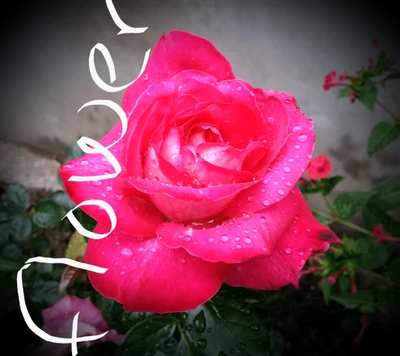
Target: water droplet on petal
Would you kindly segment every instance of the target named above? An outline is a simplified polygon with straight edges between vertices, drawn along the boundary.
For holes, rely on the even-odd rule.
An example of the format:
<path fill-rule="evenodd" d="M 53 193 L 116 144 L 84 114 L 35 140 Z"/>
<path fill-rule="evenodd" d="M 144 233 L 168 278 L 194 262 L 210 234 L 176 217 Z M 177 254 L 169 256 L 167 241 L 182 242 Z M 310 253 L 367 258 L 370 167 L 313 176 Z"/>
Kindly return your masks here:
<path fill-rule="evenodd" d="M 287 104 L 290 104 L 292 102 L 288 99 L 286 99 L 283 101 Z"/>
<path fill-rule="evenodd" d="M 133 251 L 128 248 L 123 248 L 120 253 L 123 258 L 126 259 L 130 259 L 133 255 Z"/>
<path fill-rule="evenodd" d="M 253 201 L 254 200 L 254 196 L 248 196 L 248 201 Z"/>
<path fill-rule="evenodd" d="M 149 78 L 149 75 L 147 73 L 143 75 L 143 78 L 146 82 Z"/>
<path fill-rule="evenodd" d="M 288 160 L 290 163 L 294 162 L 294 159 L 293 158 L 289 158 Z"/>
<path fill-rule="evenodd" d="M 244 242 L 247 244 L 250 244 L 252 242 L 250 238 L 244 238 Z"/>
<path fill-rule="evenodd" d="M 180 261 L 183 265 L 184 264 L 186 263 L 186 260 L 183 258 L 181 258 Z"/>
<path fill-rule="evenodd" d="M 229 241 L 229 237 L 225 235 L 222 235 L 220 239 L 221 241 L 225 243 Z"/>
<path fill-rule="evenodd" d="M 145 94 L 146 96 L 150 96 L 150 92 L 148 91 L 146 91 Z"/>
<path fill-rule="evenodd" d="M 119 240 L 118 242 L 117 240 L 115 243 L 116 246 L 119 246 L 120 244 Z"/>
<path fill-rule="evenodd" d="M 112 191 L 113 187 L 112 189 L 112 186 L 107 186 L 106 189 L 108 191 Z"/>
<path fill-rule="evenodd" d="M 235 241 L 240 241 L 240 239 L 237 235 L 235 238 Z"/>
<path fill-rule="evenodd" d="M 101 193 L 101 195 L 104 199 L 106 196 L 106 194 L 105 193 Z"/>
<path fill-rule="evenodd" d="M 242 90 L 242 87 L 240 86 L 238 86 L 237 90 L 240 91 Z"/>
<path fill-rule="evenodd" d="M 209 242 L 211 243 L 215 241 L 215 239 L 213 238 L 209 238 L 208 241 Z"/>
<path fill-rule="evenodd" d="M 290 254 L 291 253 L 291 249 L 289 248 L 287 248 L 284 250 L 286 254 Z"/>
<path fill-rule="evenodd" d="M 295 132 L 293 133 L 300 131 L 304 130 L 303 129 L 302 126 L 294 126 L 292 130 L 292 132 Z"/>
<path fill-rule="evenodd" d="M 278 192 L 278 194 L 283 195 L 286 193 L 281 189 L 279 189 Z"/>
<path fill-rule="evenodd" d="M 155 251 L 156 253 L 156 249 L 157 248 L 154 247 L 150 248 L 150 251 L 154 253 Z"/>
<path fill-rule="evenodd" d="M 120 274 L 121 276 L 125 275 L 125 271 L 121 271 Z"/>
<path fill-rule="evenodd" d="M 255 95 L 253 91 L 250 91 L 250 94 L 253 98 Z"/>
<path fill-rule="evenodd" d="M 313 158 L 312 157 L 312 155 L 311 154 L 307 154 L 306 158 L 307 157 L 309 159 Z"/>
<path fill-rule="evenodd" d="M 237 249 L 242 249 L 242 245 L 238 244 L 236 246 Z"/>
<path fill-rule="evenodd" d="M 300 145 L 295 145 L 295 147 L 294 145 L 295 149 L 300 149 Z"/>
<path fill-rule="evenodd" d="M 82 160 L 81 163 L 81 165 L 85 165 L 84 166 L 88 165 L 89 162 L 86 160 Z"/>
<path fill-rule="evenodd" d="M 287 173 L 290 173 L 291 172 L 291 168 L 287 167 L 284 167 L 284 171 Z"/>
<path fill-rule="evenodd" d="M 261 223 L 265 223 L 266 222 L 266 218 L 263 216 L 261 216 L 259 220 L 260 220 Z"/>
<path fill-rule="evenodd" d="M 300 256 L 303 256 L 304 254 L 303 250 L 302 252 L 301 250 L 299 253 Z"/>
<path fill-rule="evenodd" d="M 286 184 L 286 186 L 291 187 L 292 187 L 293 184 L 291 182 L 287 181 Z"/>
<path fill-rule="evenodd" d="M 266 179 L 264 180 L 263 181 L 264 184 L 268 184 L 270 182 Z"/>
<path fill-rule="evenodd" d="M 270 204 L 271 203 L 267 200 L 264 200 L 263 203 L 265 206 L 269 206 Z"/>
<path fill-rule="evenodd" d="M 302 134 L 298 136 L 298 141 L 301 142 L 306 142 L 308 140 L 308 136 L 306 134 Z"/>
<path fill-rule="evenodd" d="M 248 234 L 249 232 L 249 230 L 248 229 L 244 229 L 244 233 Z"/>
<path fill-rule="evenodd" d="M 117 194 L 116 193 L 115 198 L 117 201 L 121 201 L 123 197 L 122 196 L 122 195 Z"/>
<path fill-rule="evenodd" d="M 97 181 L 93 181 L 92 185 L 93 184 L 95 186 L 101 186 L 102 185 L 102 181 L 98 180 Z"/>

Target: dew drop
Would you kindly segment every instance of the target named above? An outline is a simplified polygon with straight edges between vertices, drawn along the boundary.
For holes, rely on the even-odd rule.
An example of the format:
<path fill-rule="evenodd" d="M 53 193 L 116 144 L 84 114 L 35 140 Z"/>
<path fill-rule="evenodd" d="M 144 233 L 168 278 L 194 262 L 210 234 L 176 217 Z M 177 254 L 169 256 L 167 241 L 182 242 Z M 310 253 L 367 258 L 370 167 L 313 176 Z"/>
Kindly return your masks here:
<path fill-rule="evenodd" d="M 252 242 L 250 238 L 244 238 L 244 243 L 249 244 Z"/>
<path fill-rule="evenodd" d="M 242 87 L 240 86 L 238 86 L 237 90 L 240 91 L 242 90 Z"/>
<path fill-rule="evenodd" d="M 150 92 L 148 91 L 146 91 L 145 94 L 146 96 L 150 96 Z"/>
<path fill-rule="evenodd" d="M 202 349 L 205 349 L 207 346 L 207 341 L 204 339 L 199 339 L 196 344 L 197 344 L 198 347 Z"/>
<path fill-rule="evenodd" d="M 150 248 L 150 250 L 152 253 L 156 252 L 156 248 L 155 247 L 151 247 L 153 248 Z"/>
<path fill-rule="evenodd" d="M 122 195 L 117 194 L 116 193 L 115 198 L 117 201 L 121 201 L 122 199 Z"/>
<path fill-rule="evenodd" d="M 278 194 L 283 195 L 286 193 L 281 189 L 279 189 L 278 192 Z"/>
<path fill-rule="evenodd" d="M 106 194 L 105 193 L 101 193 L 101 195 L 104 199 L 106 196 Z"/>
<path fill-rule="evenodd" d="M 213 238 L 209 238 L 208 241 L 209 242 L 211 243 L 215 241 L 215 239 Z"/>
<path fill-rule="evenodd" d="M 117 240 L 115 243 L 116 246 L 119 246 L 120 244 L 119 240 L 118 242 Z"/>
<path fill-rule="evenodd" d="M 262 215 L 259 219 L 261 223 L 265 223 L 266 222 L 266 218 L 263 216 Z"/>
<path fill-rule="evenodd" d="M 250 94 L 253 98 L 255 95 L 253 91 L 250 91 Z"/>
<path fill-rule="evenodd" d="M 88 165 L 89 162 L 86 160 L 82 160 L 80 164 L 85 166 Z"/>
<path fill-rule="evenodd" d="M 235 238 L 235 241 L 240 241 L 240 239 L 237 235 Z"/>
<path fill-rule="evenodd" d="M 302 252 L 301 250 L 298 254 L 301 256 L 305 255 L 304 254 L 303 250 Z"/>
<path fill-rule="evenodd" d="M 291 172 L 291 168 L 287 167 L 284 167 L 284 171 L 287 173 L 290 173 Z"/>
<path fill-rule="evenodd" d="M 183 265 L 184 264 L 186 263 L 186 260 L 183 258 L 181 258 L 180 261 Z"/>
<path fill-rule="evenodd" d="M 125 275 L 125 271 L 121 271 L 120 274 L 121 276 Z"/>
<path fill-rule="evenodd" d="M 260 190 L 262 191 L 260 192 L 265 193 L 266 190 L 264 188 Z"/>
<path fill-rule="evenodd" d="M 106 189 L 108 191 L 112 191 L 113 187 L 112 189 L 112 186 L 107 186 Z"/>
<path fill-rule="evenodd" d="M 291 249 L 289 248 L 287 248 L 284 250 L 286 254 L 290 254 L 291 253 Z"/>
<path fill-rule="evenodd" d="M 278 185 L 278 182 L 276 181 L 272 184 L 277 185 Z"/>
<path fill-rule="evenodd" d="M 238 244 L 236 246 L 237 249 L 242 249 L 242 245 Z"/>
<path fill-rule="evenodd" d="M 248 196 L 247 200 L 248 198 L 248 201 L 253 201 L 254 200 L 254 196 Z"/>
<path fill-rule="evenodd" d="M 294 126 L 292 130 L 292 132 L 295 132 L 293 133 L 300 131 L 304 130 L 303 129 L 302 126 Z"/>
<path fill-rule="evenodd" d="M 225 235 L 222 235 L 220 239 L 221 241 L 225 243 L 229 241 L 229 237 Z"/>
<path fill-rule="evenodd" d="M 93 184 L 95 186 L 101 186 L 102 185 L 102 181 L 98 181 L 100 180 L 96 181 L 93 181 L 92 185 Z"/>
<path fill-rule="evenodd" d="M 264 184 L 268 184 L 270 182 L 266 179 L 264 180 L 263 181 Z"/>
<path fill-rule="evenodd" d="M 295 145 L 295 147 L 294 145 L 295 149 L 300 149 L 300 145 Z"/>
<path fill-rule="evenodd" d="M 270 205 L 270 202 L 268 200 L 264 200 L 263 203 L 263 205 L 268 206 Z"/>
<path fill-rule="evenodd" d="M 143 77 L 143 78 L 146 82 L 149 78 L 149 75 L 148 74 L 144 74 Z"/>
<path fill-rule="evenodd" d="M 313 158 L 312 157 L 312 155 L 311 154 L 307 154 L 306 158 L 307 157 L 309 159 Z"/>
<path fill-rule="evenodd" d="M 193 326 L 191 325 L 187 325 L 185 329 L 188 331 L 192 331 L 193 330 Z"/>
<path fill-rule="evenodd" d="M 244 233 L 248 234 L 249 232 L 249 230 L 248 229 L 244 229 Z"/>
<path fill-rule="evenodd" d="M 283 101 L 287 104 L 290 104 L 292 102 L 288 99 L 286 99 Z"/>
<path fill-rule="evenodd" d="M 123 258 L 126 259 L 130 259 L 133 255 L 133 251 L 128 248 L 123 248 L 120 253 Z"/>
<path fill-rule="evenodd" d="M 200 313 L 196 315 L 193 321 L 193 324 L 195 329 L 198 333 L 202 333 L 205 329 L 206 327 L 206 321 L 204 313 L 204 311 L 200 311 Z"/>
<path fill-rule="evenodd" d="M 256 331 L 260 330 L 259 329 L 259 326 L 255 324 L 251 326 L 251 330 Z"/>
<path fill-rule="evenodd" d="M 294 162 L 294 159 L 293 158 L 289 158 L 288 160 L 290 163 Z"/>
<path fill-rule="evenodd" d="M 306 134 L 302 134 L 298 136 L 298 141 L 301 142 L 306 142 L 308 140 L 308 136 Z"/>

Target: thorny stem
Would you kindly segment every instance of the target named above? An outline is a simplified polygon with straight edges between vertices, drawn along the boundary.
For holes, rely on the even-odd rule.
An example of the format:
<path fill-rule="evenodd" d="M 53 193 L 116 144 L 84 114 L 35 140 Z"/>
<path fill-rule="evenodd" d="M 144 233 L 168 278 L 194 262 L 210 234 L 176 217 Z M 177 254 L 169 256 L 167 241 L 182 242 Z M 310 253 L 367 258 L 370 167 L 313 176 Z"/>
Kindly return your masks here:
<path fill-rule="evenodd" d="M 312 212 L 320 216 L 330 220 L 333 222 L 337 222 L 350 228 L 371 236 L 372 236 L 372 232 L 357 225 L 350 222 L 331 215 L 312 208 Z"/>

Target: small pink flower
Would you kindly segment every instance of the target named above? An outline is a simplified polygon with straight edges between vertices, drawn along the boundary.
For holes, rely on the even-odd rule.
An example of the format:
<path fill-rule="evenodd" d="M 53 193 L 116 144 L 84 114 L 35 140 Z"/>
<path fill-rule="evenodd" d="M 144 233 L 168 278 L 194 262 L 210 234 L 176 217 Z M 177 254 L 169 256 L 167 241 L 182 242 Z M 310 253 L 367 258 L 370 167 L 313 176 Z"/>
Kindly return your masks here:
<path fill-rule="evenodd" d="M 384 242 L 400 242 L 400 238 L 396 237 L 392 237 L 384 233 L 383 228 L 381 224 L 374 226 L 372 236 L 378 238 L 378 239 L 377 243 L 380 244 Z"/>
<path fill-rule="evenodd" d="M 359 332 L 355 338 L 352 343 L 352 347 L 354 347 L 358 346 L 361 342 L 363 336 L 369 324 L 369 315 L 367 314 L 363 314 L 360 319 L 362 324 L 362 326 Z"/>
<path fill-rule="evenodd" d="M 324 155 L 320 155 L 315 157 L 311 160 L 307 170 L 309 178 L 312 180 L 316 180 L 320 178 L 327 178 L 331 172 L 332 171 L 331 164 L 331 163 L 328 157 Z"/>
<path fill-rule="evenodd" d="M 73 317 L 79 312 L 77 336 L 80 337 L 84 336 L 101 334 L 107 331 L 109 332 L 101 339 L 86 343 L 86 346 L 100 342 L 112 342 L 120 345 L 125 336 L 120 334 L 115 330 L 110 328 L 104 320 L 100 311 L 89 299 L 81 299 L 75 296 L 67 295 L 54 305 L 42 311 L 44 325 L 41 329 L 50 335 L 65 338 L 71 338 Z M 45 341 L 38 347 L 31 345 L 26 351 L 25 355 L 34 356 L 48 355 L 55 356 L 62 356 L 67 355 L 71 347 L 69 344 L 58 344 Z M 82 345 L 82 343 L 78 343 L 78 347 Z"/>
<path fill-rule="evenodd" d="M 332 275 L 328 277 L 328 283 L 332 285 L 336 283 L 338 277 L 345 271 L 346 267 L 347 266 L 344 266 Z"/>
<path fill-rule="evenodd" d="M 340 75 L 339 80 L 337 79 L 337 75 L 336 71 L 330 71 L 325 77 L 323 88 L 325 91 L 329 90 L 331 87 L 336 86 L 345 86 L 345 83 L 344 85 L 343 80 L 347 79 L 347 75 L 343 74 Z"/>

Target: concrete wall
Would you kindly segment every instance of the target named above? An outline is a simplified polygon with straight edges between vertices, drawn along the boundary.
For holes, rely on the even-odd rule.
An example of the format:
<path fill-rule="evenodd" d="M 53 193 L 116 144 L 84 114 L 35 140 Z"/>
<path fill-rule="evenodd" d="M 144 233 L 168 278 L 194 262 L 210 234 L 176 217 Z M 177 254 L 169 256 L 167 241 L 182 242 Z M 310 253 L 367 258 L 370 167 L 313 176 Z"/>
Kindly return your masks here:
<path fill-rule="evenodd" d="M 104 135 L 118 120 L 108 108 L 90 107 L 77 114 L 77 110 L 87 101 L 95 99 L 111 99 L 119 103 L 122 93 L 106 94 L 93 83 L 88 68 L 88 57 L 91 47 L 100 42 L 107 46 L 114 60 L 117 74 L 115 85 L 122 85 L 133 79 L 139 72 L 145 51 L 154 45 L 161 33 L 176 29 L 186 30 L 207 38 L 231 61 L 235 74 L 256 86 L 289 92 L 295 96 L 301 109 L 314 120 L 317 134 L 316 154 L 328 154 L 333 160 L 334 173 L 346 175 L 349 179 L 341 185 L 342 189 L 363 188 L 397 170 L 399 165 L 398 144 L 369 160 L 366 153 L 366 139 L 373 126 L 380 120 L 389 119 L 381 109 L 372 114 L 360 104 L 351 105 L 346 99 L 337 99 L 334 92 L 323 92 L 322 87 L 324 75 L 332 69 L 349 73 L 368 63 L 368 57 L 376 54 L 370 40 L 378 36 L 383 47 L 395 57 L 400 58 L 400 51 L 392 27 L 396 20 L 389 16 L 394 10 L 385 11 L 385 2 L 379 2 L 384 9 L 380 11 L 376 2 L 288 0 L 188 0 L 136 1 L 113 0 L 118 12 L 123 20 L 131 26 L 150 26 L 144 34 L 117 36 L 118 29 L 113 22 L 103 0 L 68 1 L 61 0 L 50 2 L 17 2 L 2 6 L 0 89 L 0 139 L 21 143 L 48 153 L 63 156 L 80 136 L 84 135 L 97 139 Z M 106 73 L 102 57 L 98 55 L 96 63 L 103 79 Z M 399 86 L 393 86 L 395 101 L 399 99 Z"/>

